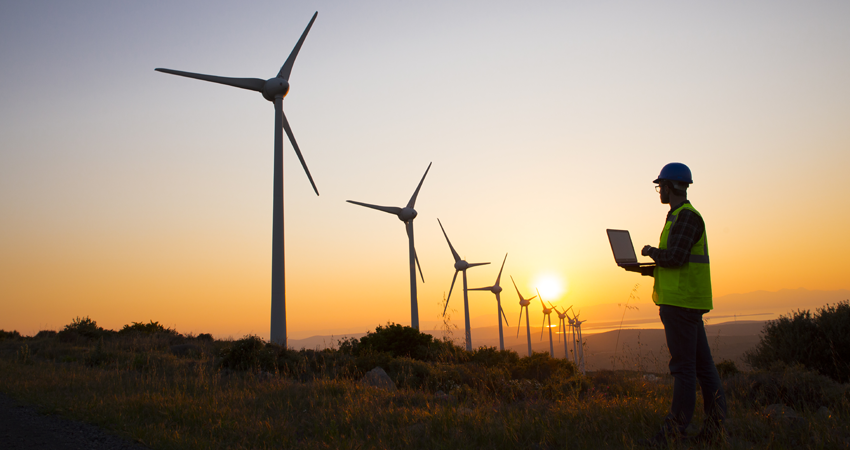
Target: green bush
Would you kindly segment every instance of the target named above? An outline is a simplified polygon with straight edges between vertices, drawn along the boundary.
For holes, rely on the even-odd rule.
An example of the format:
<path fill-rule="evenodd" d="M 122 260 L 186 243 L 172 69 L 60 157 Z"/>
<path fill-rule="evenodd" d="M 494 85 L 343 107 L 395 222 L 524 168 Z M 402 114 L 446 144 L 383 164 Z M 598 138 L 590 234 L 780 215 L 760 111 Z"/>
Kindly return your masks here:
<path fill-rule="evenodd" d="M 778 361 L 768 370 L 763 370 L 747 373 L 740 373 L 729 377 L 724 383 L 725 392 L 731 398 L 758 409 L 771 404 L 781 403 L 799 410 L 805 410 L 814 411 L 823 406 L 833 409 L 841 409 L 846 410 L 848 406 L 848 386 L 839 384 L 832 379 L 807 369 L 800 365 L 788 367 Z"/>
<path fill-rule="evenodd" d="M 120 334 L 126 334 L 136 332 L 146 334 L 152 334 L 161 333 L 176 336 L 178 333 L 173 329 L 165 327 L 157 322 L 151 321 L 146 324 L 142 322 L 132 322 L 132 325 L 125 325 L 122 329 L 117 332 Z"/>
<path fill-rule="evenodd" d="M 356 351 L 368 349 L 378 352 L 386 352 L 395 357 L 407 357 L 419 360 L 429 360 L 434 358 L 438 352 L 440 345 L 434 341 L 433 337 L 414 328 L 393 323 L 389 323 L 385 326 L 378 326 L 374 332 L 367 332 L 367 335 L 362 337 Z"/>
<path fill-rule="evenodd" d="M 487 367 L 511 367 L 517 365 L 520 359 L 517 353 L 511 350 L 498 350 L 494 347 L 481 347 L 471 353 L 470 360 L 472 362 Z"/>
<path fill-rule="evenodd" d="M 790 366 L 798 364 L 827 376 L 842 383 L 850 382 L 850 307 L 850 303 L 846 300 L 835 305 L 828 305 L 818 309 L 814 315 L 807 310 L 794 312 L 789 316 L 782 316 L 777 320 L 768 322 L 764 329 L 762 338 L 756 348 L 745 354 L 745 361 L 756 369 L 767 370 L 776 360 Z"/>
<path fill-rule="evenodd" d="M 564 359 L 551 358 L 547 352 L 533 352 L 531 356 L 519 358 L 519 361 L 511 367 L 511 374 L 513 378 L 534 380 L 543 383 L 551 377 L 556 375 L 563 379 L 572 377 L 577 371 L 573 363 Z"/>

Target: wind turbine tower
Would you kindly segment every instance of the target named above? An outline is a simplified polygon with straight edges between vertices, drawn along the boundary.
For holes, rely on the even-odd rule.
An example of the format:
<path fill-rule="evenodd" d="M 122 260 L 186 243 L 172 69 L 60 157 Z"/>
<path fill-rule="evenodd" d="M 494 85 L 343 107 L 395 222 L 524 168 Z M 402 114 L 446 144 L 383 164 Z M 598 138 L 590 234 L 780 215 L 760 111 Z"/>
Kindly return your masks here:
<path fill-rule="evenodd" d="M 541 302 L 543 309 L 544 318 L 543 323 L 541 330 L 541 341 L 543 334 L 543 327 L 545 327 L 548 318 L 548 325 L 550 345 L 550 357 L 554 359 L 554 351 L 552 334 L 551 327 L 551 318 L 550 314 L 554 309 L 553 307 L 547 308 L 540 295 L 537 289 L 538 298 Z"/>
<path fill-rule="evenodd" d="M 396 215 L 398 219 L 404 222 L 409 241 L 409 260 L 410 282 L 411 308 L 411 327 L 418 330 L 419 324 L 417 292 L 416 277 L 416 266 L 418 266 L 421 279 L 424 284 L 424 279 L 415 249 L 414 244 L 414 237 L 413 220 L 417 217 L 418 213 L 414 208 L 419 192 L 426 176 L 432 164 L 430 163 L 409 201 L 405 207 L 391 207 L 374 205 L 350 200 L 346 202 Z"/>
<path fill-rule="evenodd" d="M 453 288 L 458 272 L 463 272 L 463 278 L 464 309 L 465 315 L 465 328 L 466 350 L 472 351 L 470 324 L 470 318 L 468 302 L 468 295 L 466 269 L 473 267 L 489 264 L 489 262 L 479 263 L 470 263 L 460 258 L 459 254 L 454 249 L 441 223 L 438 218 L 438 221 L 449 246 L 455 261 L 454 268 L 456 269 L 444 309 L 443 315 L 445 315 Z"/>
<path fill-rule="evenodd" d="M 528 342 L 528 356 L 532 356 L 529 316 L 528 307 L 533 299 L 537 297 L 535 296 L 528 299 L 523 298 L 515 283 L 511 275 L 511 280 L 514 285 L 520 300 L 520 316 L 518 322 L 518 329 L 517 338 L 519 333 L 522 315 L 522 309 L 525 308 L 526 314 L 527 344 Z"/>
<path fill-rule="evenodd" d="M 561 334 L 563 334 L 563 338 L 565 353 L 565 359 L 569 360 L 568 356 L 567 337 L 567 326 L 566 321 L 568 318 L 567 312 L 573 307 L 571 306 L 562 312 L 557 309 L 557 307 L 553 306 L 550 301 L 550 307 L 551 305 L 558 315 L 559 319 L 559 343 Z M 572 331 L 571 327 L 569 331 Z"/>
<path fill-rule="evenodd" d="M 502 317 L 504 317 L 504 321 L 507 326 L 509 326 L 506 316 L 501 306 L 500 299 L 500 294 L 502 290 L 500 286 L 500 278 L 503 270 L 507 255 L 506 254 L 495 283 L 493 286 L 468 289 L 473 291 L 478 290 L 482 291 L 487 290 L 495 294 L 498 306 L 497 315 L 497 319 L 499 323 L 499 333 L 500 351 L 505 351 L 504 344 L 502 321 Z"/>
<path fill-rule="evenodd" d="M 285 299 L 284 240 L 283 181 L 283 144 L 282 129 L 285 131 L 308 178 L 317 196 L 318 191 L 298 146 L 282 108 L 282 103 L 290 88 L 289 79 L 296 58 L 305 39 L 317 16 L 316 11 L 287 59 L 275 77 L 266 80 L 255 78 L 231 78 L 159 68 L 155 70 L 160 72 L 222 84 L 244 89 L 260 92 L 264 98 L 274 104 L 275 116 L 274 126 L 275 132 L 274 151 L 273 212 L 272 255 L 272 291 L 270 333 L 270 340 L 286 347 L 287 341 Z"/>
<path fill-rule="evenodd" d="M 585 372 L 585 361 L 583 355 L 583 344 L 581 328 L 581 324 L 587 321 L 583 321 L 577 320 L 581 313 L 574 315 L 572 323 L 577 337 L 578 343 L 578 349 L 576 354 L 578 360 L 577 365 L 582 374 L 586 373 Z"/>

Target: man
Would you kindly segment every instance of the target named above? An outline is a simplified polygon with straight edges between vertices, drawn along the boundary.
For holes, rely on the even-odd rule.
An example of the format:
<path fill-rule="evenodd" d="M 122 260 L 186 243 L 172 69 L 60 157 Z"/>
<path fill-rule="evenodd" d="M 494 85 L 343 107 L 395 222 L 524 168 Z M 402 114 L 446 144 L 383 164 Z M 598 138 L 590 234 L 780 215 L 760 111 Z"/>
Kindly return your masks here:
<path fill-rule="evenodd" d="M 651 257 L 657 264 L 653 267 L 626 267 L 631 271 L 654 277 L 652 300 L 659 306 L 659 314 L 664 327 L 667 343 L 671 356 L 669 368 L 674 378 L 673 402 L 661 430 L 653 438 L 641 443 L 656 446 L 666 446 L 668 441 L 686 439 L 685 430 L 692 418 L 695 407 L 695 392 L 697 379 L 701 388 L 706 416 L 703 429 L 694 439 L 707 443 L 716 443 L 725 439 L 724 421 L 726 414 L 726 401 L 720 378 L 713 362 L 704 327 L 702 316 L 713 308 L 711 289 L 709 256 L 704 220 L 687 199 L 687 189 L 693 181 L 689 167 L 680 163 L 670 163 L 663 167 L 655 183 L 662 203 L 671 205 L 657 248 L 647 245 L 641 251 L 642 255 Z"/>

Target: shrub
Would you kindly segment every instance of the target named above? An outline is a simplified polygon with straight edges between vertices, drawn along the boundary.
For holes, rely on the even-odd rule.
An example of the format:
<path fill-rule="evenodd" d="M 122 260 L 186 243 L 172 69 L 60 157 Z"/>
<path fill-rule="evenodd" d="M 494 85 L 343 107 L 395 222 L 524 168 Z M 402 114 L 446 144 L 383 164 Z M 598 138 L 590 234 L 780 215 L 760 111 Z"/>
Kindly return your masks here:
<path fill-rule="evenodd" d="M 740 371 L 737 367 L 734 361 L 725 360 L 716 364 L 716 366 L 719 376 L 724 379 L 730 376 L 740 373 Z"/>
<path fill-rule="evenodd" d="M 178 333 L 173 329 L 165 327 L 157 322 L 151 321 L 146 324 L 142 322 L 132 322 L 132 325 L 126 325 L 117 333 L 122 334 L 126 334 L 134 332 L 149 334 L 161 333 L 171 335 L 177 335 Z"/>
<path fill-rule="evenodd" d="M 487 367 L 511 367 L 517 365 L 520 359 L 518 355 L 515 351 L 507 350 L 502 351 L 498 350 L 494 347 L 481 347 L 471 353 L 470 360 L 472 362 Z"/>
<path fill-rule="evenodd" d="M 813 411 L 822 406 L 839 409 L 847 407 L 848 385 L 841 385 L 830 378 L 807 369 L 800 365 L 788 367 L 778 361 L 768 371 L 758 371 L 733 375 L 726 380 L 724 389 L 729 397 L 756 408 L 761 408 L 770 404 L 781 403 L 792 407 L 798 410 L 808 410 Z"/>
<path fill-rule="evenodd" d="M 279 351 L 279 347 L 274 344 L 266 344 L 260 337 L 250 335 L 232 343 L 222 351 L 220 367 L 236 370 L 264 370 L 270 372 L 275 372 L 278 368 L 276 362 Z"/>
<path fill-rule="evenodd" d="M 437 352 L 439 344 L 435 344 L 434 337 L 413 328 L 389 322 L 385 327 L 379 325 L 374 332 L 369 332 L 360 339 L 360 344 L 356 350 L 361 351 L 367 348 L 377 352 L 386 352 L 395 357 L 407 357 L 419 360 L 426 360 L 433 359 Z"/>
<path fill-rule="evenodd" d="M 57 333 L 56 331 L 52 330 L 41 330 L 34 336 L 36 339 L 47 338 L 52 338 L 56 337 Z"/>
<path fill-rule="evenodd" d="M 211 334 L 207 333 L 200 333 L 196 338 L 197 340 L 211 342 L 214 340 Z"/>
<path fill-rule="evenodd" d="M 846 333 L 850 326 L 850 303 L 846 300 L 835 305 L 828 305 L 818 309 L 814 315 L 807 310 L 794 312 L 789 316 L 782 316 L 778 319 L 767 323 L 764 329 L 762 338 L 756 348 L 745 354 L 745 361 L 756 369 L 767 370 L 775 361 L 780 361 L 789 366 L 800 364 L 809 369 L 814 370 L 835 380 L 844 383 L 850 381 L 850 333 Z"/>
<path fill-rule="evenodd" d="M 0 341 L 8 339 L 18 339 L 22 338 L 18 331 L 9 331 L 9 332 L 2 330 L 0 330 Z"/>
<path fill-rule="evenodd" d="M 571 378 L 577 371 L 573 363 L 567 360 L 551 358 L 547 352 L 533 352 L 531 356 L 523 357 L 511 368 L 512 377 L 518 379 L 526 379 L 535 380 L 541 383 L 556 375 L 562 378 Z"/>
<path fill-rule="evenodd" d="M 75 317 L 70 324 L 66 325 L 62 331 L 58 333 L 59 339 L 64 342 L 72 342 L 76 341 L 77 337 L 82 337 L 91 340 L 100 338 L 108 334 L 109 331 L 99 327 L 95 321 L 86 316 L 85 318 Z"/>

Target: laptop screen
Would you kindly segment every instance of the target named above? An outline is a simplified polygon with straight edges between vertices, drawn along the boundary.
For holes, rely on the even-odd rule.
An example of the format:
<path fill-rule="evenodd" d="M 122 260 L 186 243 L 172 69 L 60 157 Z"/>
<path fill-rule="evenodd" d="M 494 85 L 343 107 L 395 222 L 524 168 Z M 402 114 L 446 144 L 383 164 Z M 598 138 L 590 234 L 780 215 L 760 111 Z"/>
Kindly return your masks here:
<path fill-rule="evenodd" d="M 629 233 L 627 230 L 619 230 L 607 229 L 609 240 L 615 259 L 618 264 L 627 263 L 636 263 L 637 261 L 635 250 Z"/>

